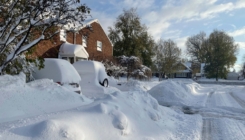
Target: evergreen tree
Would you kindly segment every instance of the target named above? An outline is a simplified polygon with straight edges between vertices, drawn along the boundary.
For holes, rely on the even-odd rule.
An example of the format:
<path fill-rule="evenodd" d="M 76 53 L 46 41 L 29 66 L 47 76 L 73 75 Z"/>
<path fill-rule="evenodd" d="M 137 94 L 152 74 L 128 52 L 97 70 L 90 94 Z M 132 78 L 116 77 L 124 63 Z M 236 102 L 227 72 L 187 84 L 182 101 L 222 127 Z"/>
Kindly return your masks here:
<path fill-rule="evenodd" d="M 131 9 L 129 10 L 125 10 L 122 14 L 118 16 L 115 25 L 114 23 L 114 28 L 110 27 L 109 28 L 109 34 L 108 36 L 112 42 L 114 46 L 114 48 L 113 52 L 114 56 L 123 56 L 121 55 L 130 56 L 135 56 L 139 57 L 142 61 L 143 64 L 147 66 L 151 66 L 152 62 L 151 58 L 153 55 L 152 48 L 154 44 L 152 37 L 148 34 L 147 29 L 145 25 L 141 24 L 139 16 L 137 14 L 135 9 Z"/>

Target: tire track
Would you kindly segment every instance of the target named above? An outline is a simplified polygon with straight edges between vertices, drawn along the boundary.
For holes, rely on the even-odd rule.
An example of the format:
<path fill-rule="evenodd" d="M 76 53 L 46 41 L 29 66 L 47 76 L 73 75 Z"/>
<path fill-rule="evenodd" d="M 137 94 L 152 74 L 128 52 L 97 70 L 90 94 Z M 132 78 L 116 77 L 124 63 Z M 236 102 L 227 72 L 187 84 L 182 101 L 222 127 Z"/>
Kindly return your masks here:
<path fill-rule="evenodd" d="M 210 140 L 212 137 L 211 131 L 212 133 L 211 119 L 207 118 L 203 118 L 202 133 L 202 140 Z M 214 93 L 214 91 L 213 91 L 209 93 L 208 94 L 206 101 L 205 107 L 210 107 L 211 105 L 211 98 Z"/>
<path fill-rule="evenodd" d="M 209 119 L 203 119 L 202 135 L 202 140 L 211 140 L 212 136 L 211 129 L 212 128 L 211 125 L 211 120 Z"/>
<path fill-rule="evenodd" d="M 209 93 L 208 94 L 208 98 L 207 96 L 205 107 L 210 107 L 211 105 L 211 98 L 214 93 L 214 91 L 213 91 Z"/>
<path fill-rule="evenodd" d="M 237 103 L 244 109 L 245 109 L 245 101 L 236 96 L 231 92 L 229 93 L 231 97 L 235 100 L 236 100 Z"/>

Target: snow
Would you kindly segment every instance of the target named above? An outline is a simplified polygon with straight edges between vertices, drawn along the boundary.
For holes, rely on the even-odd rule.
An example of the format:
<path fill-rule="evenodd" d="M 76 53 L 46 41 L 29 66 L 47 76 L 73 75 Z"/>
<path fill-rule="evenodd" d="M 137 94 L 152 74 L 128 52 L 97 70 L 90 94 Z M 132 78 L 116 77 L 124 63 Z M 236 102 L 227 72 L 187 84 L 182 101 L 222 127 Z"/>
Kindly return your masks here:
<path fill-rule="evenodd" d="M 94 84 L 97 84 L 98 86 L 98 82 L 103 82 L 104 79 L 107 78 L 107 74 L 106 74 L 104 65 L 101 63 L 97 61 L 91 61 L 81 60 L 83 61 L 78 61 L 74 63 L 73 64 L 74 68 L 75 68 L 82 78 L 83 78 L 88 75 L 89 75 L 89 78 L 93 77 L 91 78 L 94 80 Z"/>
<path fill-rule="evenodd" d="M 160 81 L 154 78 L 149 81 L 138 81 L 132 80 L 126 81 L 126 77 L 119 80 L 109 77 L 110 86 L 107 89 L 101 86 L 101 90 L 96 90 L 96 85 L 83 83 L 84 88 L 88 85 L 87 95 L 80 95 L 70 91 L 63 87 L 47 79 L 38 80 L 29 83 L 25 83 L 25 75 L 21 74 L 17 76 L 4 75 L 0 77 L 0 139 L 15 140 L 47 140 L 51 139 L 68 140 L 96 140 L 100 139 L 105 140 L 160 140 L 158 139 L 167 140 L 171 139 L 178 140 L 188 140 L 211 139 L 215 140 L 222 139 L 226 140 L 235 139 L 245 139 L 244 131 L 245 129 L 244 114 L 245 110 L 245 95 L 243 94 L 245 90 L 244 86 L 206 85 L 199 84 L 189 79 L 171 79 Z M 87 98 L 90 92 L 104 95 L 91 99 Z"/>
<path fill-rule="evenodd" d="M 65 55 L 74 56 L 78 55 L 78 57 L 87 58 L 89 57 L 89 55 L 85 49 L 82 45 L 74 44 L 67 43 L 63 43 L 61 46 L 59 51 L 61 52 L 59 54 L 63 56 Z"/>
<path fill-rule="evenodd" d="M 204 103 L 203 97 L 208 93 L 208 90 L 204 90 L 204 88 L 198 84 L 193 82 L 192 80 L 179 81 L 175 79 L 171 80 L 170 78 L 170 80 L 166 80 L 162 82 L 148 91 L 152 96 L 158 100 L 159 104 L 167 106 L 181 105 L 182 106 L 192 106 L 203 105 Z"/>
<path fill-rule="evenodd" d="M 63 29 L 61 29 L 59 34 L 60 40 L 61 41 L 66 42 L 66 31 Z"/>
<path fill-rule="evenodd" d="M 90 100 L 81 95 L 75 94 L 75 93 L 55 83 L 51 80 L 47 79 L 36 80 L 32 82 L 25 84 L 25 76 L 22 72 L 19 76 L 10 76 L 8 75 L 0 76 L 0 87 L 1 91 L 0 104 L 0 111 L 1 113 L 0 118 L 0 122 L 7 122 L 17 120 L 28 117 L 33 116 L 54 112 L 56 111 L 69 109 L 81 105 L 86 104 Z"/>
<path fill-rule="evenodd" d="M 68 61 L 60 59 L 50 58 L 45 58 L 44 65 L 45 65 L 43 69 L 38 70 L 36 67 L 33 73 L 33 77 L 36 79 L 40 79 L 45 78 L 51 79 L 55 82 L 60 82 L 61 84 L 78 83 L 82 80 L 81 79 L 79 75 L 75 69 Z"/>
<path fill-rule="evenodd" d="M 96 97 L 103 96 L 103 94 L 100 94 L 100 91 L 103 91 L 104 88 L 100 85 L 105 79 L 108 79 L 108 77 L 105 71 L 105 68 L 103 64 L 97 61 L 93 61 L 81 60 L 83 61 L 78 61 L 72 64 L 77 71 L 82 79 L 80 83 L 82 90 L 83 94 L 87 95 L 89 97 Z"/>

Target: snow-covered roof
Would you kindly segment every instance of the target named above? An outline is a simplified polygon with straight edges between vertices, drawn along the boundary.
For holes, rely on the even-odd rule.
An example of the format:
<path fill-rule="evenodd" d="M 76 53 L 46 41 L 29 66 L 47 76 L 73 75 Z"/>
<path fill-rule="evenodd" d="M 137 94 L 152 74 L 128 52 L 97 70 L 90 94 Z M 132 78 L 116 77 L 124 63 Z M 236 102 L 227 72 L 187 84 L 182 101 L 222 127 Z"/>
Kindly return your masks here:
<path fill-rule="evenodd" d="M 89 57 L 89 55 L 85 49 L 82 45 L 75 44 L 71 44 L 66 42 L 67 43 L 63 43 L 60 48 L 59 53 L 60 56 L 74 56 L 78 57 L 87 58 Z"/>
<path fill-rule="evenodd" d="M 190 62 L 186 62 L 184 63 L 180 63 L 182 64 L 188 69 L 187 72 L 192 71 L 191 68 L 191 63 Z"/>
<path fill-rule="evenodd" d="M 73 24 L 69 24 L 64 26 L 63 29 L 60 30 L 60 40 L 66 42 L 65 33 L 66 30 L 70 31 L 68 30 L 78 31 L 86 27 L 92 27 L 91 24 L 95 22 L 99 24 L 100 24 L 98 19 L 94 19 L 92 18 L 90 19 L 85 20 L 83 24 L 81 25 L 82 24 L 77 24 L 74 26 Z M 113 45 L 111 41 L 107 35 L 106 36 L 111 44 L 113 47 Z"/>
<path fill-rule="evenodd" d="M 90 27 L 92 23 L 96 22 L 96 23 L 100 24 L 98 20 L 99 19 L 89 19 L 84 21 L 85 25 L 84 23 L 82 26 L 78 27 L 78 30 L 82 29 L 86 27 Z"/>
<path fill-rule="evenodd" d="M 191 62 L 185 62 L 185 64 L 184 62 L 185 66 L 189 67 L 190 69 L 192 64 Z"/>

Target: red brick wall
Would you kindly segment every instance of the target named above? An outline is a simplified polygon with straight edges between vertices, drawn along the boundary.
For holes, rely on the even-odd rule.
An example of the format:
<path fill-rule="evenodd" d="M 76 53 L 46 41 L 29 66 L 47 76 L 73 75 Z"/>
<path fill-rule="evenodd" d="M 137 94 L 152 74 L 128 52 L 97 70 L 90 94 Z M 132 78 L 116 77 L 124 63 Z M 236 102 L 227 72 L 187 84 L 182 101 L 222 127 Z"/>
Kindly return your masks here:
<path fill-rule="evenodd" d="M 37 57 L 50 58 L 56 58 L 58 57 L 59 49 L 59 48 L 62 43 L 60 40 L 59 34 L 57 35 L 55 35 L 52 39 L 48 40 L 44 40 L 38 43 L 35 48 L 35 52 L 33 54 L 34 58 L 36 55 Z"/>
<path fill-rule="evenodd" d="M 87 47 L 85 48 L 89 55 L 89 59 L 94 60 L 102 60 L 106 58 L 114 56 L 113 55 L 113 49 L 112 45 L 109 40 L 107 36 L 102 28 L 99 23 L 95 22 L 94 21 L 91 25 L 92 27 L 92 31 L 87 28 L 82 28 L 84 29 L 80 30 L 78 34 L 76 34 L 76 44 L 82 44 L 82 35 L 87 36 Z M 97 41 L 101 41 L 102 43 L 102 51 L 98 51 L 97 48 Z"/>
<path fill-rule="evenodd" d="M 75 38 L 76 36 L 76 42 L 75 44 L 82 44 L 82 35 L 87 36 L 87 45 L 86 49 L 89 55 L 89 59 L 92 60 L 96 60 L 100 61 L 106 58 L 112 58 L 113 54 L 113 48 L 107 36 L 102 28 L 99 23 L 95 22 L 94 21 L 91 25 L 92 27 L 92 31 L 87 28 L 84 28 L 77 33 L 76 32 Z M 58 34 L 52 40 L 42 41 L 37 45 L 35 54 L 33 55 L 40 56 L 46 58 L 58 58 L 59 48 L 62 43 Z M 74 34 L 73 32 L 67 32 L 66 34 L 66 38 L 67 42 L 74 44 Z M 101 41 L 102 43 L 102 51 L 98 51 L 97 48 L 97 41 Z"/>

